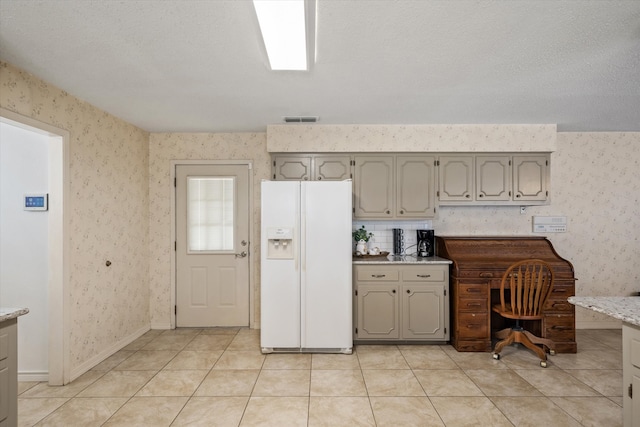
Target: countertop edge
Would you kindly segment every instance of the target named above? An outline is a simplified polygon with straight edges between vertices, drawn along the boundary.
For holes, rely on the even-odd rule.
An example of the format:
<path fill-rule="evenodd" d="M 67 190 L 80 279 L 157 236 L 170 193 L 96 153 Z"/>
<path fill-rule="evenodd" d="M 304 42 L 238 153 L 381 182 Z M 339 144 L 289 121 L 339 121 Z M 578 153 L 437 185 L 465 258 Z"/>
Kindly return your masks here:
<path fill-rule="evenodd" d="M 2 322 L 13 319 L 26 314 L 30 312 L 28 308 L 0 308 L 0 322 Z"/>
<path fill-rule="evenodd" d="M 591 297 L 571 296 L 566 300 L 570 303 L 596 312 L 601 313 L 622 321 L 636 326 L 640 326 L 640 297 L 633 296 L 631 297 Z"/>
<path fill-rule="evenodd" d="M 353 265 L 369 265 L 371 264 L 388 265 L 392 264 L 403 265 L 411 264 L 416 265 L 424 265 L 443 264 L 447 265 L 452 264 L 452 261 L 448 259 L 436 256 L 430 257 L 397 256 L 393 255 L 390 255 L 385 258 L 378 257 L 376 258 L 364 258 L 360 259 L 355 256 L 352 261 Z"/>

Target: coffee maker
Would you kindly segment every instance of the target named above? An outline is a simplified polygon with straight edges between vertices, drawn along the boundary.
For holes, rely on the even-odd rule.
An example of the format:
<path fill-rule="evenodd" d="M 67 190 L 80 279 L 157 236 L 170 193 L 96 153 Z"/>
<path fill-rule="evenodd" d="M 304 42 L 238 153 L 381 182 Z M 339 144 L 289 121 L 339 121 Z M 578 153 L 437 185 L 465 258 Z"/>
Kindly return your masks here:
<path fill-rule="evenodd" d="M 417 257 L 430 257 L 434 256 L 434 230 L 417 230 Z"/>

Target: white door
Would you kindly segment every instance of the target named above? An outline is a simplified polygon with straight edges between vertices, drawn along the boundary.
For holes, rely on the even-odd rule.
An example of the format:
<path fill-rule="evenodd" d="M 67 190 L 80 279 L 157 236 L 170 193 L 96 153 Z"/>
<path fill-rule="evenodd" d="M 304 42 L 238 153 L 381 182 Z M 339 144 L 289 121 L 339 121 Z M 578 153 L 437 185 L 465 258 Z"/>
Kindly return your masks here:
<path fill-rule="evenodd" d="M 248 165 L 176 165 L 176 327 L 249 326 L 249 176 L 250 170 Z"/>

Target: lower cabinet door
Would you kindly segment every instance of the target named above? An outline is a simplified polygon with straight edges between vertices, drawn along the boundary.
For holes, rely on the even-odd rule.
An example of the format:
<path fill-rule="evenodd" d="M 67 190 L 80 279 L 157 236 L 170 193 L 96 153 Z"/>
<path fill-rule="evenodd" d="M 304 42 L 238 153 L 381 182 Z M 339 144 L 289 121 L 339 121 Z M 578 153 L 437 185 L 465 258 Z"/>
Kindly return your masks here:
<path fill-rule="evenodd" d="M 357 339 L 395 339 L 399 338 L 399 322 L 398 285 L 388 284 L 359 284 L 357 290 Z"/>
<path fill-rule="evenodd" d="M 443 340 L 448 339 L 445 320 L 446 318 L 445 293 L 445 287 L 442 285 L 417 285 L 402 285 L 402 338 L 407 339 L 415 339 L 432 340 L 439 339 Z"/>

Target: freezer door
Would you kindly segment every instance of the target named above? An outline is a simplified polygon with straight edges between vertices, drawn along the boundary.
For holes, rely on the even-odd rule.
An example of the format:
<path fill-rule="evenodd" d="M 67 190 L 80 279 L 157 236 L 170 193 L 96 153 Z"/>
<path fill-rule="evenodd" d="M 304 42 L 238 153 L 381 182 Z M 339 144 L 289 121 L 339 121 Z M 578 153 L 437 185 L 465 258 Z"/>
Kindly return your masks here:
<path fill-rule="evenodd" d="M 300 182 L 288 181 L 263 181 L 261 188 L 261 342 L 262 349 L 289 348 L 295 349 L 300 347 L 300 259 L 299 255 L 300 223 Z M 268 258 L 268 230 L 272 228 L 293 228 L 293 258 Z"/>
<path fill-rule="evenodd" d="M 351 242 L 352 220 L 352 185 L 350 181 L 339 181 L 302 182 L 301 249 L 301 335 L 301 344 L 304 349 L 352 349 L 352 246 Z"/>

